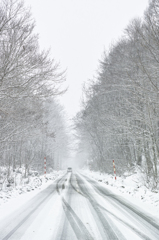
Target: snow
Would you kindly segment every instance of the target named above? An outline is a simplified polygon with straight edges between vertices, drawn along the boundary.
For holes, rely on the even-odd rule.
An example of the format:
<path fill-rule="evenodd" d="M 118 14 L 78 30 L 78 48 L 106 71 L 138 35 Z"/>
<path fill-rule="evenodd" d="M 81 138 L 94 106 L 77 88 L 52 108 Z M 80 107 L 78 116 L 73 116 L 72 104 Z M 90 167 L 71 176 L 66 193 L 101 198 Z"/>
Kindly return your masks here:
<path fill-rule="evenodd" d="M 159 216 L 159 191 L 152 191 L 145 187 L 143 181 L 143 177 L 141 173 L 137 170 L 134 174 L 126 173 L 125 172 L 124 176 L 118 176 L 116 181 L 114 176 L 109 174 L 97 172 L 91 172 L 88 170 L 84 170 L 81 172 L 97 181 L 105 186 L 109 189 L 116 194 L 123 196 L 131 201 L 136 203 L 148 211 L 154 214 L 154 216 Z M 25 179 L 21 185 L 20 180 L 16 182 L 16 187 L 12 186 L 4 189 L 0 191 L 0 210 L 3 208 L 4 204 L 10 202 L 12 210 L 16 206 L 27 201 L 50 184 L 56 179 L 63 174 L 64 171 L 54 171 L 51 173 L 46 175 L 46 179 L 43 174 L 43 176 L 33 176 L 29 178 L 29 183 L 25 183 Z M 17 179 L 21 177 L 17 175 Z M 19 198 L 18 204 L 16 204 Z M 2 217 L 2 213 L 1 215 L 0 217 Z"/>
<path fill-rule="evenodd" d="M 28 226 L 27 230 L 25 225 L 24 227 L 24 234 L 22 239 L 24 240 L 33 239 L 43 240 L 44 239 L 54 239 L 54 238 L 57 234 L 59 226 L 60 226 L 61 218 L 61 217 L 63 213 L 62 203 L 60 200 L 60 196 L 56 194 L 57 195 L 53 195 L 51 199 L 44 205 L 40 212 L 40 213 L 35 216 L 32 217 L 31 221 L 32 223 Z"/>
<path fill-rule="evenodd" d="M 125 173 L 124 176 L 117 176 L 117 177 L 116 181 L 114 175 L 104 173 L 96 172 L 91 172 L 88 170 L 83 170 L 82 173 L 92 178 L 97 181 L 104 186 L 105 186 L 115 194 L 119 195 L 123 197 L 139 207 L 144 211 L 147 212 L 155 217 L 159 219 L 159 192 L 158 190 L 152 191 L 147 188 L 142 184 L 144 184 L 144 180 L 142 175 L 140 171 L 135 171 L 135 173 Z"/>
<path fill-rule="evenodd" d="M 125 173 L 124 176 L 117 176 L 116 181 L 114 176 L 109 174 L 97 172 L 91 172 L 88 170 L 84 170 L 79 172 L 93 179 L 110 190 L 114 194 L 120 196 L 122 200 L 126 199 L 134 205 L 135 204 L 139 210 L 144 212 L 156 219 L 156 223 L 159 224 L 159 196 L 158 191 L 151 191 L 143 185 L 143 177 L 141 173 L 136 171 L 135 173 Z M 17 177 L 16 186 L 13 185 L 9 187 L 7 187 L 0 191 L 0 220 L 2 220 L 9 216 L 43 190 L 53 183 L 53 181 L 61 177 L 66 171 L 54 171 L 44 177 L 45 176 L 30 176 L 28 184 L 23 178 L 23 183 L 19 175 L 19 184 L 18 181 L 18 174 Z M 46 236 L 49 239 L 59 234 L 59 228 L 61 225 L 61 219 L 63 219 L 63 211 L 61 197 L 67 198 L 65 195 L 68 190 L 71 173 L 69 173 L 65 183 L 65 188 L 61 193 L 61 195 L 53 194 L 52 197 L 42 209 L 37 216 L 32 216 L 31 220 L 32 224 L 29 225 L 25 231 L 23 239 L 44 239 Z M 118 227 L 125 236 L 129 235 L 133 237 L 129 239 L 141 239 L 126 226 L 129 225 L 134 226 L 138 232 L 140 229 L 140 225 L 135 227 L 135 222 L 130 222 L 129 216 L 126 216 L 123 209 L 111 207 L 111 203 L 108 201 L 105 202 L 104 198 L 97 194 L 92 185 L 83 177 L 89 193 L 95 198 L 105 217 L 108 215 L 114 226 Z M 94 221 L 89 213 L 89 206 L 87 200 L 80 195 L 79 195 L 75 202 L 71 202 L 73 209 L 76 209 L 77 214 L 84 223 L 89 223 L 91 226 L 87 226 L 92 233 L 99 239 L 100 239 L 96 223 Z M 73 177 L 74 186 L 80 193 L 80 190 L 74 174 Z M 126 224 L 119 220 L 124 219 L 126 217 Z M 41 219 L 45 219 L 45 222 L 41 222 Z M 102 207 L 106 210 L 102 211 Z M 110 208 L 112 212 L 108 212 Z M 44 234 L 44 226 L 46 230 Z M 115 214 L 116 218 L 113 218 Z M 40 229 L 37 232 L 36 229 Z"/>
<path fill-rule="evenodd" d="M 0 191 L 0 220 L 7 216 L 16 210 L 21 206 L 27 202 L 31 199 L 41 191 L 48 187 L 52 182 L 58 178 L 63 175 L 64 171 L 53 171 L 52 173 L 46 174 L 46 178 L 43 174 L 43 176 L 34 177 L 30 177 L 29 182 L 28 184 L 20 185 L 17 186 L 13 188 L 14 187 L 10 187 L 6 188 L 5 189 Z"/>
<path fill-rule="evenodd" d="M 96 203 L 98 203 L 100 214 L 104 214 L 102 215 L 106 218 L 104 219 L 109 219 L 109 224 L 114 227 L 113 228 L 117 234 L 117 236 L 121 239 L 123 239 L 123 234 L 125 237 L 125 239 L 132 239 L 130 240 L 137 239 L 142 239 L 135 233 L 139 232 L 139 235 L 143 237 L 141 238 L 148 239 L 145 237 L 149 235 L 150 239 L 157 239 L 153 237 L 153 232 L 147 231 L 140 222 L 140 221 L 137 216 L 132 213 L 131 215 L 116 203 L 108 200 L 109 198 L 106 197 L 104 198 L 97 193 L 94 188 L 93 185 L 82 176 L 78 175 L 83 181 L 89 195 L 94 197 Z M 85 170 L 85 174 L 87 173 L 87 177 L 89 175 L 94 178 L 99 176 L 98 173 L 93 173 L 87 172 Z M 113 193 L 113 192 L 119 196 L 116 191 L 113 191 L 113 188 L 109 190 Z M 105 183 L 98 183 L 104 185 L 105 187 Z M 125 199 L 125 197 L 122 199 L 121 197 L 121 201 Z M 134 201 L 132 201 L 133 205 L 134 207 Z M 145 210 L 145 208 L 143 212 L 147 212 Z M 139 210 L 141 212 L 140 207 Z M 150 213 L 149 216 L 151 215 L 152 216 Z"/>

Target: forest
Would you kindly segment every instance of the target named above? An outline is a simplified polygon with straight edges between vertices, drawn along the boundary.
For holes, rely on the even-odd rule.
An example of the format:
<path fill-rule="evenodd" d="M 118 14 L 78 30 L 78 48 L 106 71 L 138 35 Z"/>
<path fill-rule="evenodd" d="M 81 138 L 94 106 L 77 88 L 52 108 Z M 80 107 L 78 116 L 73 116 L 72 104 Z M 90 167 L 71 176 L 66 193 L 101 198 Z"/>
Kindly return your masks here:
<path fill-rule="evenodd" d="M 77 131 L 79 155 L 85 156 L 88 165 L 91 169 L 109 173 L 113 173 L 113 159 L 115 162 L 117 174 L 122 174 L 127 171 L 136 167 L 140 168 L 145 174 L 145 185 L 150 188 L 156 188 L 159 182 L 159 178 L 158 174 L 159 168 L 159 0 L 151 0 L 146 10 L 142 19 L 138 18 L 131 21 L 126 28 L 122 36 L 118 41 L 111 45 L 109 49 L 103 53 L 96 75 L 91 79 L 87 81 L 83 87 L 84 94 L 81 111 L 79 111 L 74 119 L 75 127 Z"/>
<path fill-rule="evenodd" d="M 54 168 L 57 169 L 60 159 L 65 158 L 68 153 L 68 139 L 64 119 L 63 109 L 57 101 L 57 96 L 62 95 L 66 90 L 63 86 L 65 79 L 65 71 L 61 71 L 60 64 L 50 57 L 50 51 L 42 51 L 39 46 L 38 34 L 35 33 L 35 23 L 30 11 L 30 9 L 26 8 L 23 1 L 13 0 L 2 0 L 0 4 L 0 157 L 0 178 L 1 184 L 8 180 L 9 182 L 13 172 L 20 173 L 24 170 L 23 176 L 26 178 L 32 169 L 44 174 L 44 158 L 47 158 L 47 171 Z"/>

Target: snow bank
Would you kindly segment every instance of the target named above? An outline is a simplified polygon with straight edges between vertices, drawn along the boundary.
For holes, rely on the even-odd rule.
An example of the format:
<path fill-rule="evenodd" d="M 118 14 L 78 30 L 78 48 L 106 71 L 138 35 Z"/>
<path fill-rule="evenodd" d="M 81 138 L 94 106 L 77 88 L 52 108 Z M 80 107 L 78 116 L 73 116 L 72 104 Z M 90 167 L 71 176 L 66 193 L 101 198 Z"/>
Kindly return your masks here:
<path fill-rule="evenodd" d="M 11 184 L 6 183 L 4 186 L 0 191 L 0 206 L 8 201 L 13 198 L 17 198 L 18 196 L 28 192 L 36 191 L 36 192 L 45 188 L 50 184 L 52 183 L 52 181 L 56 179 L 63 174 L 63 171 L 54 171 L 46 175 L 46 177 L 43 175 L 39 176 L 38 174 L 32 174 L 31 176 L 22 179 L 21 173 L 16 174 L 16 185 L 14 180 Z"/>
<path fill-rule="evenodd" d="M 147 188 L 143 185 L 144 181 L 142 174 L 140 171 L 134 171 L 136 172 L 131 174 L 129 173 L 125 173 L 124 176 L 117 176 L 117 177 L 116 181 L 114 176 L 109 174 L 97 172 L 91 172 L 88 170 L 83 170 L 83 173 L 90 177 L 107 186 L 110 190 L 119 195 L 121 195 L 127 198 L 133 202 L 138 204 L 139 206 L 141 203 L 141 206 L 152 213 L 153 210 L 154 215 L 157 216 L 159 215 L 159 192 L 158 190 L 152 191 Z"/>

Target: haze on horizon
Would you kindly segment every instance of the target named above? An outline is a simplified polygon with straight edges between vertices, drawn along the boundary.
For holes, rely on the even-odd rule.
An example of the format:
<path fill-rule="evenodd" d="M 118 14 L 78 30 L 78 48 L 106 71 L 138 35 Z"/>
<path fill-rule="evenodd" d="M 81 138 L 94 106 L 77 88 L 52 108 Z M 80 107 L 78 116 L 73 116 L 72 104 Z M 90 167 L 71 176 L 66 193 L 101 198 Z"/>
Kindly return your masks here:
<path fill-rule="evenodd" d="M 121 1 L 113 0 L 112 1 L 106 0 L 86 0 L 88 1 L 80 0 L 75 1 L 69 0 L 48 0 L 44 1 L 34 0 L 26 0 L 26 5 L 30 6 L 33 17 L 36 22 L 36 30 L 39 35 L 39 39 L 40 47 L 46 49 L 51 48 L 52 55 L 55 60 L 60 62 L 62 70 L 66 69 L 66 86 L 69 86 L 68 90 L 61 98 L 61 102 L 64 106 L 68 117 L 71 118 L 80 110 L 80 102 L 82 95 L 82 87 L 83 83 L 92 78 L 98 67 L 99 61 L 102 57 L 104 50 L 108 50 L 111 44 L 116 41 L 122 36 L 124 31 L 130 20 L 136 17 L 142 17 L 145 9 L 148 5 L 148 0 L 119 0 Z"/>

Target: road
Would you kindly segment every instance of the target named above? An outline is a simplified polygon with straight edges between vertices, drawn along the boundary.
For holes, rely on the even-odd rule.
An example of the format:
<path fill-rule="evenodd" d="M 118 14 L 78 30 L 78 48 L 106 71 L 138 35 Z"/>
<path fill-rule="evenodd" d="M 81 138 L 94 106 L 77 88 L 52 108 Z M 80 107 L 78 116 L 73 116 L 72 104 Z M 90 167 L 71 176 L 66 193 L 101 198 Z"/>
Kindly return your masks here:
<path fill-rule="evenodd" d="M 159 224 L 150 216 L 142 211 L 136 206 L 119 196 L 112 193 L 103 185 L 79 173 L 66 173 L 46 188 L 24 204 L 0 221 L 0 240 L 77 240 L 133 240 L 151 240 L 159 240 Z"/>

